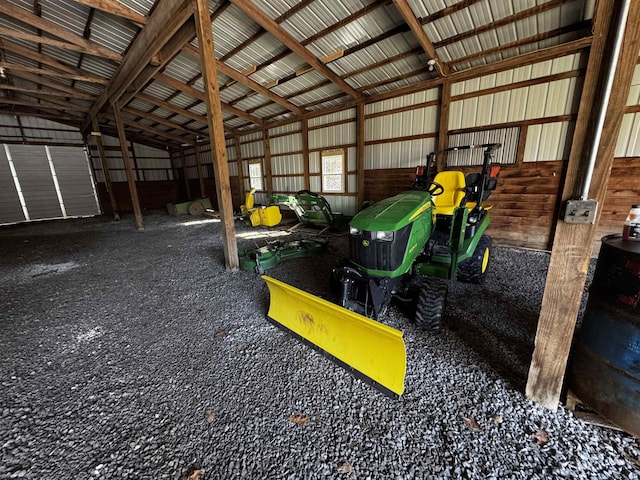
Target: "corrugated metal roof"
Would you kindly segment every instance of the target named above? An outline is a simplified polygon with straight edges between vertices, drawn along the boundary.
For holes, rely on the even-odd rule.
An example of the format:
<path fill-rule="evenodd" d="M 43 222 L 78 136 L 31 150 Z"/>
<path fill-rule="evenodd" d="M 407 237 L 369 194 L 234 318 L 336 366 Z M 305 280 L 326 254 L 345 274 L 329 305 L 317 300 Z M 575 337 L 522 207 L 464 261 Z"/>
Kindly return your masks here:
<path fill-rule="evenodd" d="M 321 59 L 344 48 L 347 54 L 327 62 L 326 68 L 345 78 L 346 83 L 370 95 L 411 85 L 429 79 L 423 67 L 427 58 L 396 6 L 391 2 L 375 2 L 371 0 L 316 0 L 303 4 L 298 0 L 257 0 L 253 3 L 274 20 L 281 21 L 281 27 L 306 46 L 309 53 Z M 458 70 L 501 60 L 587 35 L 588 23 L 557 36 L 526 44 L 522 43 L 505 50 L 500 47 L 540 33 L 575 24 L 592 16 L 595 0 L 568 0 L 561 4 L 538 0 L 478 1 L 456 11 L 440 15 L 443 8 L 462 5 L 459 0 L 409 0 L 416 17 L 423 22 L 423 29 L 435 46 L 442 62 L 451 62 L 454 69 Z M 270 89 L 274 94 L 289 98 L 294 105 L 310 105 L 313 111 L 340 105 L 350 99 L 337 84 L 329 83 L 325 75 L 313 70 L 296 75 L 296 71 L 308 69 L 305 60 L 291 52 L 273 34 L 259 34 L 264 30 L 236 5 L 224 0 L 209 0 L 209 10 L 219 12 L 212 26 L 218 59 L 236 50 L 224 63 L 241 73 L 256 68 L 248 77 L 265 87 L 280 82 Z M 40 0 L 42 18 L 81 37 L 88 26 L 90 31 L 89 41 L 121 54 L 127 50 L 141 28 L 131 21 L 96 8 L 90 18 L 91 8 L 72 0 Z M 239 82 L 234 83 L 220 73 L 217 79 L 222 86 L 221 99 L 260 118 L 276 119 L 291 116 L 290 112 Z M 75 68 L 79 64 L 82 71 L 109 79 L 117 71 L 117 62 L 97 55 L 83 54 L 71 48 L 42 44 L 41 53 Z M 179 54 L 159 71 L 188 85 L 200 74 L 199 59 L 190 52 Z M 184 108 L 194 105 L 196 98 L 153 80 L 142 92 Z M 98 96 L 105 86 L 48 75 L 50 81 Z M 0 26 L 35 35 L 35 29 L 7 15 L 0 17 Z M 6 62 L 51 69 L 26 55 L 6 51 Z M 152 11 L 154 0 L 121 0 L 122 4 L 143 15 Z M 548 65 L 513 72 L 510 81 L 548 74 Z M 569 87 L 552 85 L 548 93 L 556 111 L 562 111 L 561 94 Z M 225 111 L 223 118 L 230 128 L 247 128 L 247 121 Z M 538 9 L 533 15 L 502 25 L 504 19 L 534 7 Z M 33 0 L 8 0 L 30 15 L 34 10 Z M 38 43 L 8 36 L 12 42 L 38 51 Z M 551 72 L 580 68 L 574 62 L 572 67 L 551 63 Z M 132 105 L 147 112 L 155 107 L 135 99 Z M 178 123 L 192 121 L 167 111 L 165 116 Z M 515 102 L 535 114 L 541 105 L 527 107 L 526 99 Z M 15 84 L 36 88 L 35 84 L 15 78 Z M 43 31 L 42 37 L 61 42 L 60 38 Z M 204 116 L 205 108 L 201 103 L 192 109 Z M 203 90 L 202 79 L 192 83 L 197 90 Z M 442 17 L 430 22 L 428 16 L 437 13 Z M 90 102 L 72 102 L 90 107 Z M 472 83 L 461 88 L 467 92 Z"/>

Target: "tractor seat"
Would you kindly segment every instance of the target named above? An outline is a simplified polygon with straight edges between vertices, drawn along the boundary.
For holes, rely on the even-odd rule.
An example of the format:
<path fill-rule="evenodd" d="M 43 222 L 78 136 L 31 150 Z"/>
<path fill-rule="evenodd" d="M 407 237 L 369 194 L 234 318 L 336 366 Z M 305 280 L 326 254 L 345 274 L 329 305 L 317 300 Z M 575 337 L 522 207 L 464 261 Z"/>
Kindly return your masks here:
<path fill-rule="evenodd" d="M 435 206 L 435 213 L 439 215 L 452 215 L 455 208 L 462 205 L 466 194 L 466 184 L 464 174 L 460 171 L 441 171 L 434 177 L 434 182 L 441 184 L 444 188 L 444 192 L 432 198 Z"/>

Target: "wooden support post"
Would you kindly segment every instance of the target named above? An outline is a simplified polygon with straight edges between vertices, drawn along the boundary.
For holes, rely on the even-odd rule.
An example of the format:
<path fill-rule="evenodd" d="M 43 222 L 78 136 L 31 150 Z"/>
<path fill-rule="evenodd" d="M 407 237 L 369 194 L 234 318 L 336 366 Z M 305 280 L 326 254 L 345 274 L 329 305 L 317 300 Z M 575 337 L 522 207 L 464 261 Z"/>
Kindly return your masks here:
<path fill-rule="evenodd" d="M 145 177 L 144 172 L 143 170 L 140 170 L 135 152 L 134 143 L 134 142 L 130 140 L 129 145 L 133 162 L 135 176 L 136 180 L 141 181 L 145 181 Z"/>
<path fill-rule="evenodd" d="M 599 205 L 595 224 L 570 224 L 558 219 L 535 341 L 535 346 L 526 389 L 527 397 L 547 408 L 555 411 L 558 407 L 566 366 L 582 296 L 593 243 L 607 187 L 620 127 L 640 46 L 640 2 L 633 1 L 631 5 L 610 99 L 607 106 L 606 115 L 589 193 L 589 198 L 597 201 Z M 613 12 L 617 10 L 615 0 L 600 0 L 597 4 L 594 20 L 594 33 L 572 145 L 562 197 L 562 203 L 579 196 L 583 180 L 583 160 L 589 153 L 584 146 L 592 133 L 589 123 L 598 108 L 592 108 L 604 82 L 601 77 L 604 68 L 603 62 L 611 58 L 610 44 L 607 40 Z"/>
<path fill-rule="evenodd" d="M 266 191 L 269 196 L 273 193 L 273 186 L 272 167 L 270 147 L 270 140 L 269 136 L 268 127 L 263 130 L 264 154 L 265 175 L 266 179 Z"/>
<path fill-rule="evenodd" d="M 181 166 L 185 185 L 185 189 L 187 197 L 187 200 L 191 200 L 192 196 L 190 186 L 190 181 L 188 173 L 188 170 L 186 166 L 186 161 L 184 153 L 184 148 L 182 147 L 180 148 Z"/>
<path fill-rule="evenodd" d="M 138 230 L 144 230 L 143 222 L 139 200 L 135 180 L 131 159 L 129 154 L 126 136 L 120 112 L 120 108 L 118 104 L 111 105 L 112 106 L 122 154 L 129 188 L 130 192 L 133 210 L 134 212 L 136 225 Z"/>
<path fill-rule="evenodd" d="M 193 0 L 195 4 L 195 21 L 197 30 L 201 65 L 207 110 L 208 126 L 212 149 L 215 153 L 214 172 L 218 204 L 222 226 L 222 235 L 226 269 L 237 270 L 239 265 L 237 246 L 235 239 L 235 228 L 225 141 L 216 66 L 216 62 L 211 20 L 209 14 L 207 0 Z"/>
<path fill-rule="evenodd" d="M 356 122 L 357 160 L 357 171 L 356 175 L 357 191 L 357 199 L 356 212 L 361 209 L 365 199 L 364 191 L 365 153 L 365 105 L 363 101 L 357 105 L 356 116 Z"/>
<path fill-rule="evenodd" d="M 241 205 L 244 200 L 244 185 L 243 164 L 239 136 L 235 134 L 234 138 L 234 142 L 236 157 L 238 176 L 238 186 Z"/>
<path fill-rule="evenodd" d="M 308 118 L 304 117 L 301 121 L 302 148 L 303 152 L 303 165 L 304 185 L 304 189 L 309 190 L 311 189 L 310 183 L 309 146 L 309 137 L 308 122 Z"/>
<path fill-rule="evenodd" d="M 200 152 L 198 148 L 198 144 L 194 142 L 194 149 L 197 168 L 199 184 L 200 188 L 200 198 L 206 198 L 206 191 L 205 184 L 202 172 L 202 164 Z"/>
<path fill-rule="evenodd" d="M 97 118 L 92 118 L 92 133 L 94 136 L 98 150 L 107 192 L 109 196 L 112 213 L 114 217 L 114 220 L 119 221 L 120 219 L 117 202 L 114 194 L 108 161 L 104 148 Z"/>
<path fill-rule="evenodd" d="M 449 115 L 451 96 L 451 82 L 445 79 L 441 86 L 440 107 L 439 125 L 436 149 L 438 151 L 448 148 L 449 139 L 448 138 Z M 440 155 L 437 159 L 437 172 L 442 171 L 446 166 L 446 155 Z"/>

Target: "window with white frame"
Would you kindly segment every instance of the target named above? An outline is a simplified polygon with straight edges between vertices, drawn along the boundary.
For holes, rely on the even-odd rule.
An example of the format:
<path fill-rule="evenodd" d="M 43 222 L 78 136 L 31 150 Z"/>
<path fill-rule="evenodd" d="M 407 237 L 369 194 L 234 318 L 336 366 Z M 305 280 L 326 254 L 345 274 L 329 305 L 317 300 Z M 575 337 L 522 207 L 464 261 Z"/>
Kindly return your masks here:
<path fill-rule="evenodd" d="M 344 180 L 345 176 L 344 172 L 345 160 L 345 154 L 343 150 L 333 151 L 322 152 L 322 192 L 333 193 L 341 193 L 345 191 L 345 184 Z"/>
<path fill-rule="evenodd" d="M 263 190 L 263 185 L 262 164 L 260 163 L 249 163 L 249 176 L 250 184 L 251 188 L 255 188 L 258 192 L 259 191 Z"/>

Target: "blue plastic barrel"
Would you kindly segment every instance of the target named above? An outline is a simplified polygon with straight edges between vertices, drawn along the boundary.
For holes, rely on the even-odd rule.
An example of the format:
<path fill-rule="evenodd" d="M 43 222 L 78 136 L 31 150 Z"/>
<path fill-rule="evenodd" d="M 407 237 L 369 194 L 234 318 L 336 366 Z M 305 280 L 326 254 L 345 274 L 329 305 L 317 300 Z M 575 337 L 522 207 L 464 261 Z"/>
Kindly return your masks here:
<path fill-rule="evenodd" d="M 582 325 L 575 341 L 569 379 L 569 386 L 581 400 L 602 416 L 633 435 L 640 437 L 640 241 L 622 240 L 622 235 L 610 235 L 603 238 L 599 256 Z"/>

